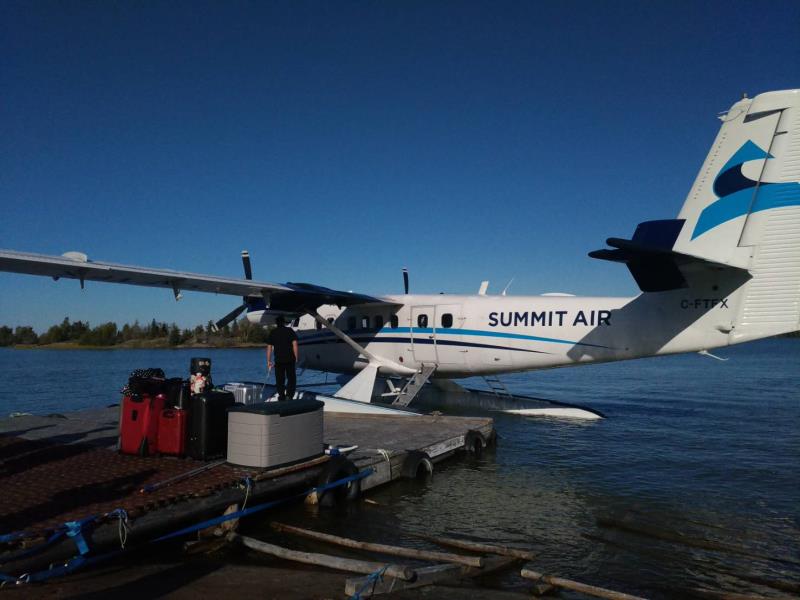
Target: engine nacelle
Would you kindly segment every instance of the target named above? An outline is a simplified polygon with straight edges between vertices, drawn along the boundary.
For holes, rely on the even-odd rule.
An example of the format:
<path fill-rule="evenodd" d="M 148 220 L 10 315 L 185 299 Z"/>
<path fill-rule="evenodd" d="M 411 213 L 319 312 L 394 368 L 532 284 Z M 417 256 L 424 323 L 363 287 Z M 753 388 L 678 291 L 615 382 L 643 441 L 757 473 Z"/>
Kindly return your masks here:
<path fill-rule="evenodd" d="M 275 325 L 275 320 L 278 316 L 282 316 L 287 325 L 291 324 L 293 320 L 299 318 L 303 314 L 295 312 L 274 310 L 257 310 L 247 312 L 247 320 L 251 323 L 266 326 Z"/>

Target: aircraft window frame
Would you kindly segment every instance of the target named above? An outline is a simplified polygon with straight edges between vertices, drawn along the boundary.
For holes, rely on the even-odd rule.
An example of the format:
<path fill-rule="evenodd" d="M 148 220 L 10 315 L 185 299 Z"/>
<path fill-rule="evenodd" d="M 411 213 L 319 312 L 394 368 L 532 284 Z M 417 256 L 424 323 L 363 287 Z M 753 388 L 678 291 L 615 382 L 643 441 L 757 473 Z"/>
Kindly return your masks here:
<path fill-rule="evenodd" d="M 390 320 L 390 324 L 391 328 L 396 329 L 399 327 L 399 319 L 397 315 L 391 315 Z"/>
<path fill-rule="evenodd" d="M 445 313 L 441 315 L 441 324 L 442 328 L 453 328 L 454 321 L 452 313 Z"/>
<path fill-rule="evenodd" d="M 374 323 L 375 329 L 379 330 L 383 328 L 384 324 L 384 316 L 379 314 L 374 317 Z"/>
<path fill-rule="evenodd" d="M 348 331 L 352 331 L 356 329 L 357 321 L 356 317 L 354 316 L 350 316 L 347 320 L 347 329 Z"/>
<path fill-rule="evenodd" d="M 427 328 L 429 323 L 428 319 L 428 315 L 425 313 L 420 313 L 417 317 L 417 326 L 422 329 Z"/>
<path fill-rule="evenodd" d="M 360 318 L 360 329 L 366 330 L 370 328 L 369 325 L 370 320 L 369 316 L 362 315 Z"/>

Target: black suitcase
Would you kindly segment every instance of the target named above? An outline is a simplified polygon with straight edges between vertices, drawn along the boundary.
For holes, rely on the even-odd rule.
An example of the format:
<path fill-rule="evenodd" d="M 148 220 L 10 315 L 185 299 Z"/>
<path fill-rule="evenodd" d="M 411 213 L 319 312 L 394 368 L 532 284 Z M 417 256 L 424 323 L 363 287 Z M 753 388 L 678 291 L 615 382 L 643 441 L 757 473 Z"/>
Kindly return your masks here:
<path fill-rule="evenodd" d="M 227 408 L 235 404 L 235 399 L 233 393 L 213 390 L 191 396 L 189 416 L 188 438 L 186 448 L 186 454 L 192 458 L 202 460 L 224 457 L 227 449 Z"/>
<path fill-rule="evenodd" d="M 184 386 L 188 392 L 188 382 L 180 378 L 170 378 L 165 380 L 164 387 L 167 404 L 167 408 L 175 407 L 180 408 L 188 408 L 188 406 L 182 406 L 181 403 L 186 404 L 189 398 L 185 399 L 181 398 L 184 392 L 183 390 Z"/>

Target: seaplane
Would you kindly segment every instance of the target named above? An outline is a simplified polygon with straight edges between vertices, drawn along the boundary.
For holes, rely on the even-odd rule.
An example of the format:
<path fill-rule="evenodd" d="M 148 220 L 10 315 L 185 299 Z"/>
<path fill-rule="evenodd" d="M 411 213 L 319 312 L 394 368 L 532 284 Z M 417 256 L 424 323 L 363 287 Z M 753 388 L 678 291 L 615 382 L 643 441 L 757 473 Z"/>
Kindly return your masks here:
<path fill-rule="evenodd" d="M 497 392 L 503 374 L 690 352 L 713 356 L 709 350 L 800 330 L 800 90 L 785 90 L 741 98 L 719 117 L 722 126 L 676 218 L 640 222 L 630 239 L 607 238 L 607 248 L 588 253 L 592 258 L 625 264 L 641 292 L 633 297 L 580 297 L 563 294 L 520 296 L 487 294 L 485 281 L 476 295 L 411 295 L 406 271 L 404 294 L 377 296 L 341 291 L 306 283 L 272 283 L 253 280 L 249 253 L 243 252 L 244 278 L 230 278 L 93 261 L 77 251 L 55 256 L 0 250 L 0 271 L 78 280 L 117 283 L 170 289 L 177 300 L 184 290 L 242 297 L 239 305 L 216 323 L 221 328 L 244 313 L 250 322 L 270 326 L 278 315 L 292 322 L 299 335 L 300 360 L 308 369 L 355 375 L 326 401 L 326 410 L 387 411 L 405 414 L 427 383 L 460 393 L 482 407 L 486 398 L 462 388 L 452 380 L 480 375 L 494 382 L 491 407 L 520 414 L 588 418 L 599 418 L 597 411 L 575 406 L 535 404 L 534 400 Z M 383 379 L 389 391 L 376 393 L 376 380 Z"/>

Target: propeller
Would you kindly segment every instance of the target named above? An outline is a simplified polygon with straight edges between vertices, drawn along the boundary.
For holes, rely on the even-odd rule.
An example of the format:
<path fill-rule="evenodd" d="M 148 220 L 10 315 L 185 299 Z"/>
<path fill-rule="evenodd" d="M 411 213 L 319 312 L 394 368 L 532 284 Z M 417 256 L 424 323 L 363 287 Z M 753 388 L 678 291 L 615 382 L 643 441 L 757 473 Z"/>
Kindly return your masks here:
<path fill-rule="evenodd" d="M 237 318 L 240 314 L 248 308 L 247 297 L 242 297 L 243 303 L 234 309 L 214 324 L 217 329 L 221 329 Z M 241 255 L 245 277 L 248 280 L 252 280 L 252 270 L 249 252 L 246 250 L 242 250 Z"/>
<path fill-rule="evenodd" d="M 403 274 L 404 288 L 404 293 L 407 294 L 409 293 L 409 276 L 408 269 L 404 267 L 402 270 Z"/>
<path fill-rule="evenodd" d="M 252 280 L 252 272 L 249 252 L 246 250 L 242 250 L 241 255 L 246 280 Z"/>

